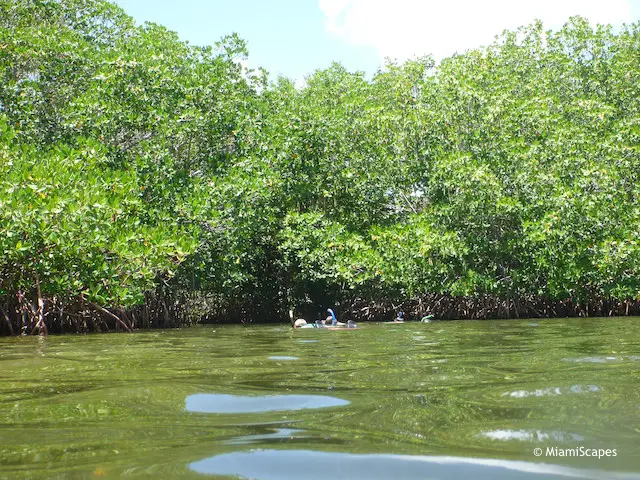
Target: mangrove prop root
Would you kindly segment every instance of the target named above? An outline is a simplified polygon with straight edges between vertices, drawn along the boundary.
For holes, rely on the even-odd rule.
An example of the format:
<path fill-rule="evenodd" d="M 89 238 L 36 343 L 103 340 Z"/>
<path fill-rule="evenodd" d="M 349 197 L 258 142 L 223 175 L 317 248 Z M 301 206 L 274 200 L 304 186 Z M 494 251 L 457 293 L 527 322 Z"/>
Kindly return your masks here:
<path fill-rule="evenodd" d="M 5 309 L 0 309 L 0 310 L 7 325 L 9 330 L 9 334 L 13 336 L 14 335 L 15 335 L 13 327 L 11 320 L 4 310 Z"/>
<path fill-rule="evenodd" d="M 125 323 L 122 319 L 106 309 L 95 303 L 87 300 L 83 296 L 82 298 L 88 305 L 104 314 L 113 319 L 126 330 L 131 333 L 132 331 L 131 327 Z"/>
<path fill-rule="evenodd" d="M 35 289 L 31 294 L 21 291 L 0 300 L 0 335 L 37 334 L 45 335 L 51 332 L 70 332 L 109 331 L 115 324 L 119 329 L 130 332 L 135 328 L 158 328 L 187 326 L 197 322 L 210 323 L 236 323 L 262 320 L 268 318 L 278 321 L 287 321 L 286 310 L 281 318 L 277 312 L 268 315 L 262 311 L 256 311 L 252 303 L 239 303 L 229 304 L 214 296 L 206 297 L 189 292 L 151 291 L 146 294 L 144 303 L 126 308 L 116 307 L 114 312 L 79 295 L 66 298 L 44 296 Z M 395 297 L 387 299 L 353 298 L 337 302 L 341 318 L 357 321 L 387 321 L 395 317 L 398 310 L 402 310 L 407 320 L 418 320 L 428 313 L 438 320 L 459 319 L 486 319 L 595 316 L 628 316 L 640 314 L 640 301 L 633 299 L 596 298 L 588 301 L 569 298 L 556 300 L 532 295 L 525 295 L 502 298 L 488 294 L 463 297 L 432 293 L 405 300 Z M 315 304 L 309 304 L 308 308 L 299 313 L 310 318 L 315 317 L 319 307 Z"/>

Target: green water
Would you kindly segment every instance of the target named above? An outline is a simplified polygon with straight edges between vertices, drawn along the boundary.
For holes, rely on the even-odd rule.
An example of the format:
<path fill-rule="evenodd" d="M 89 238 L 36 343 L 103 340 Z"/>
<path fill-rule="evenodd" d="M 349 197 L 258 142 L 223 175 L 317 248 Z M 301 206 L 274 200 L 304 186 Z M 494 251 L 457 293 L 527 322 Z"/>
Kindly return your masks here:
<path fill-rule="evenodd" d="M 640 323 L 638 318 L 414 323 L 395 325 L 372 324 L 353 331 L 295 330 L 285 326 L 228 326 L 117 334 L 0 339 L 0 478 L 212 478 L 215 474 L 259 479 L 372 478 L 640 478 Z M 535 447 L 616 449 L 616 457 L 535 457 Z"/>

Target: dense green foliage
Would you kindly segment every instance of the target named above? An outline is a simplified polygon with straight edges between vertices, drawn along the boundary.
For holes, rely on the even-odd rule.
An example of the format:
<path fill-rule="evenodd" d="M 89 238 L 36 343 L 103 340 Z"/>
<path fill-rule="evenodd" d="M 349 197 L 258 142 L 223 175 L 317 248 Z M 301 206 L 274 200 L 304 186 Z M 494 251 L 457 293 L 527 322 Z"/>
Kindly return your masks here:
<path fill-rule="evenodd" d="M 237 36 L 226 37 L 214 47 L 193 47 L 157 24 L 138 26 L 116 6 L 101 0 L 1 0 L 0 13 L 0 307 L 8 323 L 19 317 L 42 318 L 48 305 L 100 305 L 112 309 L 133 308 L 159 288 L 167 315 L 166 295 L 193 299 L 194 314 L 258 320 L 283 316 L 289 308 L 324 305 L 357 298 L 402 300 L 427 295 L 591 301 L 637 300 L 640 294 L 640 186 L 640 24 L 629 25 L 616 32 L 575 17 L 559 32 L 545 31 L 539 23 L 499 36 L 493 45 L 448 58 L 437 65 L 429 58 L 387 65 L 370 80 L 337 64 L 309 75 L 304 89 L 283 78 L 270 82 L 265 72 L 244 69 L 245 45 Z"/>

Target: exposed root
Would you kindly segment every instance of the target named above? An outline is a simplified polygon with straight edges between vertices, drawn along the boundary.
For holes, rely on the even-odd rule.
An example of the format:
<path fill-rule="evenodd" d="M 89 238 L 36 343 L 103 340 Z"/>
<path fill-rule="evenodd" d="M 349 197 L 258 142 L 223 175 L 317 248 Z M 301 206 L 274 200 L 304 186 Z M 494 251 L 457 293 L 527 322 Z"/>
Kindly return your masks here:
<path fill-rule="evenodd" d="M 89 301 L 82 297 L 83 301 L 85 301 L 88 305 L 116 321 L 116 323 L 122 326 L 127 332 L 132 332 L 132 328 L 126 322 L 116 315 L 104 308 L 98 305 L 93 302 Z"/>

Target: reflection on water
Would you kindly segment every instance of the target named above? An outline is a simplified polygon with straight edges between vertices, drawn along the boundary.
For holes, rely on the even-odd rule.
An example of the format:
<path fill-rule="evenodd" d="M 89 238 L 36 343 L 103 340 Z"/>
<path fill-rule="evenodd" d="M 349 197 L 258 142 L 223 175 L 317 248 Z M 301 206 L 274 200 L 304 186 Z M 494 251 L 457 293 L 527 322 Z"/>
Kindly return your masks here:
<path fill-rule="evenodd" d="M 551 431 L 553 432 L 530 431 L 522 430 L 494 430 L 494 431 L 481 432 L 480 436 L 496 440 L 500 440 L 507 441 L 511 440 L 526 441 L 530 442 L 533 441 L 541 442 L 550 440 L 562 442 L 579 442 L 584 441 L 584 437 L 577 434 Z"/>
<path fill-rule="evenodd" d="M 346 335 L 280 326 L 221 326 L 115 335 L 79 335 L 0 339 L 0 479 L 95 478 L 203 478 L 202 473 L 225 472 L 238 461 L 241 469 L 232 472 L 254 478 L 310 478 L 316 466 L 322 477 L 353 478 L 637 478 L 640 467 L 640 324 L 637 318 L 536 320 L 492 321 L 413 323 L 395 328 L 368 323 Z M 618 449 L 616 458 L 535 457 L 533 449 L 551 447 Z"/>
<path fill-rule="evenodd" d="M 438 456 L 418 456 L 379 454 L 369 455 L 297 450 L 253 450 L 248 452 L 240 452 L 218 455 L 190 464 L 190 468 L 199 473 L 219 475 L 236 476 L 258 480 L 280 480 L 343 479 L 384 480 L 400 478 L 404 480 L 473 479 L 499 480 L 504 479 L 595 479 L 599 480 L 638 479 L 640 476 L 619 474 L 594 470 L 577 469 L 560 466 L 519 461 Z"/>
<path fill-rule="evenodd" d="M 304 430 L 300 429 L 282 428 L 277 428 L 270 433 L 251 435 L 246 435 L 234 437 L 226 442 L 226 444 L 233 445 L 237 445 L 258 443 L 262 441 L 268 441 L 272 443 L 275 440 L 290 440 L 296 438 L 305 438 Z"/>
<path fill-rule="evenodd" d="M 519 398 L 523 398 L 531 396 L 539 397 L 553 395 L 560 395 L 564 393 L 576 393 L 595 392 L 599 391 L 599 387 L 592 385 L 574 385 L 568 388 L 552 387 L 540 389 L 532 391 L 521 390 L 503 393 L 503 396 L 508 395 L 511 397 Z"/>
<path fill-rule="evenodd" d="M 257 396 L 242 396 L 222 394 L 195 394 L 186 397 L 186 410 L 190 412 L 213 413 L 248 413 L 310 409 L 334 407 L 349 405 L 348 401 L 328 396 L 312 395 L 279 395 Z"/>
<path fill-rule="evenodd" d="M 574 358 L 570 358 L 562 359 L 565 361 L 581 363 L 605 363 L 613 361 L 619 360 L 619 358 L 612 356 L 605 357 L 592 357 Z"/>

